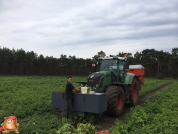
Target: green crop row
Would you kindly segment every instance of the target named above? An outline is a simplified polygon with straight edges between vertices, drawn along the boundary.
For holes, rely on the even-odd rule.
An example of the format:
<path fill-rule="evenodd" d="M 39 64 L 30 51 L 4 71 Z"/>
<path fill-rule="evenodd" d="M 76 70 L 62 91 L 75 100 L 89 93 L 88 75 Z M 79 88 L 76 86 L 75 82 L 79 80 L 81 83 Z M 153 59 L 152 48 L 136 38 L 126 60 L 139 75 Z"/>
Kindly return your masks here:
<path fill-rule="evenodd" d="M 150 92 L 155 90 L 161 87 L 169 84 L 173 82 L 172 80 L 168 79 L 163 80 L 155 79 L 151 79 L 145 78 L 145 82 L 142 86 L 140 91 L 139 92 L 139 97 L 143 97 L 144 96 L 148 93 L 150 93 Z"/>
<path fill-rule="evenodd" d="M 178 130 L 178 96 L 178 92 L 177 88 L 178 86 L 178 82 L 174 82 L 174 83 L 168 86 L 168 87 L 158 94 L 151 98 L 149 102 L 142 107 L 138 106 L 132 109 L 130 113 L 126 115 L 125 119 L 126 120 L 122 121 L 117 120 L 110 130 L 110 134 L 177 134 Z"/>
<path fill-rule="evenodd" d="M 1 76 L 0 79 L 0 96 L 1 100 L 0 111 L 0 123 L 4 122 L 4 117 L 10 116 L 11 115 L 15 115 L 18 119 L 18 121 L 20 125 L 19 130 L 20 132 L 25 134 L 25 133 L 29 134 L 38 132 L 39 133 L 52 133 L 56 131 L 59 127 L 60 126 L 60 122 L 58 118 L 55 116 L 58 114 L 56 110 L 51 107 L 51 103 L 52 91 L 57 90 L 64 90 L 67 79 L 67 76 L 62 77 L 46 76 L 48 77 L 40 76 L 34 76 L 30 77 L 22 76 Z M 78 86 L 77 85 L 77 81 L 85 78 L 83 77 L 75 77 L 73 80 L 74 85 Z"/>
<path fill-rule="evenodd" d="M 51 105 L 51 97 L 52 91 L 57 90 L 64 90 L 67 78 L 65 77 L 21 77 L 16 76 L 12 77 L 0 77 L 0 89 L 1 95 L 0 93 L 1 102 L 0 109 L 1 109 L 0 116 L 6 116 L 12 114 L 13 114 L 19 117 L 19 118 L 23 118 L 27 116 L 30 116 L 34 114 L 42 114 L 42 113 L 47 111 L 52 110 Z M 81 77 L 77 77 L 80 78 L 81 80 Z"/>
<path fill-rule="evenodd" d="M 62 77 L 58 76 L 30 76 L 32 77 L 24 76 L 0 76 L 0 96 L 1 100 L 0 111 L 0 123 L 4 122 L 4 118 L 11 115 L 15 115 L 18 119 L 19 125 L 20 123 L 19 129 L 20 133 L 28 134 L 45 133 L 54 133 L 58 128 L 62 127 L 62 123 L 61 118 L 58 118 L 58 114 L 57 110 L 51 107 L 51 103 L 52 91 L 59 90 L 64 90 L 67 79 L 67 76 Z M 155 79 L 145 79 L 145 84 L 146 85 L 142 86 L 141 94 L 145 94 L 152 90 L 170 82 L 165 80 L 157 81 L 155 83 Z M 80 77 L 74 76 L 72 82 L 74 86 L 78 86 L 77 81 L 86 81 L 86 77 Z"/>

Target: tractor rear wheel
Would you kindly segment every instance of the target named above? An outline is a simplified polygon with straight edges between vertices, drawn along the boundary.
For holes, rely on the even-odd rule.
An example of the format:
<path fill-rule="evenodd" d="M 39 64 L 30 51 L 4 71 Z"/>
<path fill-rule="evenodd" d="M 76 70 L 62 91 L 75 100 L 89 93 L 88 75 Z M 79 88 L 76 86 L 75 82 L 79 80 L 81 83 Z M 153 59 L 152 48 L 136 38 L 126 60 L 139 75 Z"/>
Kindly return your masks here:
<path fill-rule="evenodd" d="M 121 115 L 124 109 L 124 101 L 125 103 L 124 96 L 124 92 L 122 87 L 120 86 L 109 86 L 106 90 L 106 92 L 108 97 L 107 104 L 107 112 L 106 112 L 108 115 L 117 117 L 117 116 Z"/>
<path fill-rule="evenodd" d="M 134 78 L 132 83 L 132 87 L 131 85 L 129 92 L 130 104 L 130 106 L 134 107 L 133 106 L 137 105 L 139 96 L 139 84 L 136 78 Z"/>

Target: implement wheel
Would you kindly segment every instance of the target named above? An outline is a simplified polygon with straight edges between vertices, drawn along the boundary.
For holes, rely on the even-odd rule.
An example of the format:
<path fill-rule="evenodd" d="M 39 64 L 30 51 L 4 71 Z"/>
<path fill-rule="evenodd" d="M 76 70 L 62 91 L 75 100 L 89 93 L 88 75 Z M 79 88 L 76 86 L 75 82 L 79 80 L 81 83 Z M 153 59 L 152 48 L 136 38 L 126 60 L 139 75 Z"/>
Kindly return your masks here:
<path fill-rule="evenodd" d="M 111 116 L 117 117 L 117 116 L 121 115 L 124 109 L 124 104 L 125 100 L 124 99 L 124 92 L 122 87 L 120 86 L 109 86 L 106 91 L 108 97 L 107 104 L 107 111 L 106 113 Z"/>
<path fill-rule="evenodd" d="M 139 96 L 139 84 L 136 78 L 134 78 L 132 84 L 132 85 L 130 88 L 129 93 L 130 97 L 129 95 L 130 101 L 130 106 L 132 106 L 132 107 L 136 105 L 137 105 Z"/>

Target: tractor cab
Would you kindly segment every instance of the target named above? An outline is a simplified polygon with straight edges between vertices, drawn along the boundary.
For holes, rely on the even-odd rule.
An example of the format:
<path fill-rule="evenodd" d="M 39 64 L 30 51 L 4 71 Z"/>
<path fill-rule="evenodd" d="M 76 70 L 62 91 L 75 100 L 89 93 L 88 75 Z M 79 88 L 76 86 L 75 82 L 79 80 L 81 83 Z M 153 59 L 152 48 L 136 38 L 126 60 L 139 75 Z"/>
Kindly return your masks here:
<path fill-rule="evenodd" d="M 88 86 L 89 86 L 96 92 L 104 92 L 107 86 L 114 84 L 123 84 L 125 80 L 126 70 L 127 69 L 129 65 L 128 64 L 127 66 L 128 62 L 126 62 L 126 57 L 119 57 L 115 56 L 111 57 L 112 56 L 108 57 L 109 56 L 102 58 L 101 57 L 98 61 L 97 67 L 97 71 L 89 75 L 87 81 Z"/>
<path fill-rule="evenodd" d="M 129 66 L 128 61 L 126 61 L 126 58 L 122 57 L 104 57 L 106 58 L 99 59 L 98 69 L 99 73 L 101 71 L 110 71 L 111 73 L 111 81 L 114 82 L 123 83 L 124 81 L 124 76 L 126 72 L 126 68 L 127 70 Z"/>

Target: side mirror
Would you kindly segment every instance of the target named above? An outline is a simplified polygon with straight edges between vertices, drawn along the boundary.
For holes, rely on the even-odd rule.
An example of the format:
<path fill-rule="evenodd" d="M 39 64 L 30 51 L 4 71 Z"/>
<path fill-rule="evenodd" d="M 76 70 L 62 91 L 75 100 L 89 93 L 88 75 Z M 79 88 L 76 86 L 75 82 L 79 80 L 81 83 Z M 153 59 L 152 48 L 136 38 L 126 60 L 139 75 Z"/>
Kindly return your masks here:
<path fill-rule="evenodd" d="M 124 69 L 129 69 L 129 61 L 125 61 L 124 67 L 126 68 Z"/>
<path fill-rule="evenodd" d="M 96 72 L 96 64 L 93 63 L 92 66 L 92 73 Z"/>

